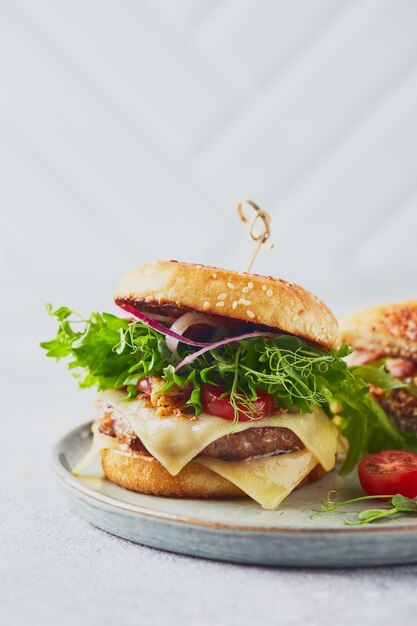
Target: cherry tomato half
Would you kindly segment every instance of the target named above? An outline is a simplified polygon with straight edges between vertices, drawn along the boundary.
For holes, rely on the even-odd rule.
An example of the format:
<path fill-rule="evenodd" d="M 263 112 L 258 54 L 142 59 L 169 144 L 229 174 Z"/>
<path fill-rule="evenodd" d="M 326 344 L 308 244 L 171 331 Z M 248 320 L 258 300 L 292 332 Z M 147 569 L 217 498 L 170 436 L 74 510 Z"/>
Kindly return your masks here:
<path fill-rule="evenodd" d="M 203 408 L 205 412 L 228 420 L 234 420 L 235 416 L 234 409 L 228 397 L 220 398 L 224 391 L 221 387 L 217 387 L 213 385 L 205 385 L 202 390 L 202 394 L 201 398 Z M 270 415 L 274 410 L 274 397 L 262 391 L 259 391 L 256 400 L 253 401 L 254 410 L 254 414 L 252 418 L 248 417 L 243 411 L 238 411 L 238 419 L 241 421 L 247 421 L 250 419 L 259 419 Z"/>
<path fill-rule="evenodd" d="M 417 454 L 405 451 L 397 450 L 391 450 L 367 455 L 360 462 L 358 468 L 359 481 L 365 492 L 370 495 L 400 494 L 409 498 L 413 498 L 417 496 Z"/>

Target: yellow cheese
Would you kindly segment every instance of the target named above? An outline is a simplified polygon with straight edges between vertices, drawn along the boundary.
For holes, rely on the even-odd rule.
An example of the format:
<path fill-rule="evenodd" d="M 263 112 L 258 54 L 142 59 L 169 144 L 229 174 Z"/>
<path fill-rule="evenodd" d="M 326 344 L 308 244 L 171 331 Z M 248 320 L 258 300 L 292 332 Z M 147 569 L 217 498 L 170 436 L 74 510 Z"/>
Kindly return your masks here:
<path fill-rule="evenodd" d="M 302 450 L 297 452 L 275 456 L 236 462 L 224 461 L 208 457 L 199 457 L 195 460 L 236 485 L 249 496 L 266 509 L 274 510 L 310 472 L 318 462 L 308 450 Z"/>
<path fill-rule="evenodd" d="M 88 452 L 72 471 L 72 475 L 86 475 L 85 472 L 96 460 L 99 456 L 101 450 L 108 449 L 115 449 L 119 448 L 119 440 L 116 438 L 107 436 L 99 432 L 95 423 L 93 423 L 92 430 L 93 435 L 91 447 Z M 93 473 L 96 475 L 103 475 L 102 470 L 98 470 Z"/>
<path fill-rule="evenodd" d="M 327 472 L 334 467 L 338 431 L 322 410 L 315 408 L 311 414 L 298 414 L 294 413 L 276 414 L 262 419 L 243 422 L 233 425 L 230 421 L 210 415 L 202 414 L 196 419 L 179 418 L 174 416 L 159 418 L 152 407 L 145 406 L 147 403 L 139 399 L 129 402 L 124 401 L 125 393 L 118 391 L 107 391 L 98 396 L 122 413 L 149 452 L 173 475 L 178 474 L 182 468 L 212 442 L 224 436 L 251 428 L 264 427 L 285 427 L 294 432 L 303 443 L 305 447 Z"/>
<path fill-rule="evenodd" d="M 275 509 L 310 472 L 319 462 L 327 472 L 334 467 L 337 444 L 338 430 L 319 408 L 308 414 L 287 413 L 282 415 L 276 414 L 263 419 L 233 424 L 226 420 L 205 414 L 200 415 L 197 419 L 178 418 L 174 416 L 158 418 L 154 410 L 140 399 L 130 402 L 124 401 L 124 393 L 116 391 L 107 391 L 99 396 L 121 413 L 149 451 L 172 475 L 176 475 L 189 461 L 193 459 L 235 484 L 265 509 Z M 231 433 L 267 426 L 288 428 L 295 433 L 304 444 L 305 449 L 287 454 L 235 462 L 216 459 L 197 455 L 212 442 Z M 73 471 L 74 475 L 84 473 L 86 468 L 98 457 L 101 450 L 120 447 L 118 439 L 102 435 L 93 424 L 93 442 L 89 452 Z"/>

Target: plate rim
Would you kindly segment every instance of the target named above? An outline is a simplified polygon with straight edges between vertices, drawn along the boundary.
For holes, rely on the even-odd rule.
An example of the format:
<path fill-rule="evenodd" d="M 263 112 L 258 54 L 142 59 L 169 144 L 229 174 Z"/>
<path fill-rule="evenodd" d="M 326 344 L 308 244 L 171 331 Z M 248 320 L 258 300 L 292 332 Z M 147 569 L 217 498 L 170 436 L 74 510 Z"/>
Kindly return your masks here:
<path fill-rule="evenodd" d="M 69 472 L 61 462 L 62 444 L 69 437 L 81 432 L 91 426 L 91 420 L 71 429 L 57 441 L 51 450 L 51 463 L 55 476 L 69 488 L 86 496 L 96 501 L 119 511 L 125 511 L 151 518 L 165 521 L 170 523 L 187 524 L 200 527 L 252 533 L 295 535 L 307 535 L 311 534 L 320 535 L 335 534 L 352 535 L 352 534 L 417 532 L 417 523 L 405 526 L 373 527 L 367 526 L 332 528 L 310 528 L 312 529 L 284 527 L 279 528 L 266 526 L 262 527 L 214 522 L 191 517 L 185 517 L 180 514 L 174 514 L 145 508 L 139 505 L 127 503 L 102 493 L 83 483 Z"/>

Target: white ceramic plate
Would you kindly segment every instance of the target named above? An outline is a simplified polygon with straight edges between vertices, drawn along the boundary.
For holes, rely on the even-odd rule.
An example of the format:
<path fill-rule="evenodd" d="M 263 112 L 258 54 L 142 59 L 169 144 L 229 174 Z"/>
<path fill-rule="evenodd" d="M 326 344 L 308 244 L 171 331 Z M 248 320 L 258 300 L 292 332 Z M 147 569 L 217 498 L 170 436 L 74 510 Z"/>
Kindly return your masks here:
<path fill-rule="evenodd" d="M 413 563 L 417 562 L 417 521 L 415 517 L 393 519 L 367 526 L 350 527 L 343 524 L 343 519 L 352 515 L 359 510 L 358 504 L 341 512 L 312 517 L 312 508 L 317 508 L 330 490 L 335 489 L 343 500 L 362 495 L 355 477 L 342 478 L 334 471 L 319 482 L 297 490 L 286 499 L 278 511 L 266 511 L 249 499 L 221 500 L 194 500 L 163 498 L 144 495 L 126 490 L 102 478 L 75 478 L 70 471 L 85 453 L 91 443 L 90 424 L 85 424 L 70 432 L 56 444 L 53 455 L 53 467 L 58 480 L 71 502 L 72 508 L 92 524 L 108 532 L 141 544 L 183 554 L 219 560 L 251 564 L 305 567 L 346 567 Z M 360 508 L 370 508 L 369 502 Z"/>

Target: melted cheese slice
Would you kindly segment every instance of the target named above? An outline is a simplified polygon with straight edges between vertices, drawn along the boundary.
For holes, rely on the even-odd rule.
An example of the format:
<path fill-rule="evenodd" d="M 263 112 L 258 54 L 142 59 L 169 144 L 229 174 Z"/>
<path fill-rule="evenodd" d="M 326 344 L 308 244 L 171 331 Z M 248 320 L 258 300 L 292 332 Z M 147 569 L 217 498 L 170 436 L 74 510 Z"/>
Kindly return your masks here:
<path fill-rule="evenodd" d="M 120 445 L 118 438 L 107 436 L 99 432 L 96 423 L 93 423 L 91 431 L 93 435 L 91 447 L 87 453 L 76 466 L 72 471 L 72 474 L 76 476 L 81 475 L 85 476 L 87 468 L 90 468 L 92 464 L 94 464 L 102 450 L 109 449 L 118 449 Z M 103 476 L 104 474 L 102 470 L 96 470 L 93 474 Z"/>
<path fill-rule="evenodd" d="M 296 452 L 275 456 L 236 462 L 224 461 L 208 457 L 198 457 L 195 461 L 207 467 L 239 487 L 244 492 L 266 509 L 275 510 L 279 505 L 310 472 L 316 466 L 317 462 L 312 453 L 306 450 Z"/>
<path fill-rule="evenodd" d="M 296 434 L 315 459 L 315 463 L 319 462 L 326 471 L 330 471 L 334 466 L 338 430 L 320 409 L 315 409 L 311 414 L 297 414 L 293 413 L 277 414 L 262 419 L 243 422 L 234 425 L 229 421 L 210 415 L 202 414 L 196 419 L 178 418 L 174 416 L 159 418 L 152 407 L 148 407 L 146 402 L 139 399 L 129 402 L 124 401 L 125 393 L 118 391 L 107 391 L 98 396 L 111 405 L 125 417 L 146 448 L 167 470 L 171 475 L 175 475 L 207 446 L 214 441 L 224 436 L 257 427 L 281 427 L 288 428 Z M 224 462 L 229 466 L 232 462 Z"/>
<path fill-rule="evenodd" d="M 278 414 L 254 421 L 242 422 L 234 425 L 229 421 L 202 413 L 197 419 L 170 417 L 159 418 L 153 409 L 140 399 L 127 403 L 122 392 L 108 391 L 98 396 L 123 415 L 150 453 L 173 475 L 178 474 L 185 465 L 193 459 L 236 485 L 265 509 L 275 509 L 310 472 L 319 463 L 327 472 L 334 468 L 338 437 L 338 430 L 320 409 L 316 409 L 310 414 L 287 413 L 282 415 Z M 285 427 L 294 432 L 304 444 L 305 449 L 291 453 L 236 462 L 224 461 L 210 457 L 198 456 L 207 445 L 224 436 L 256 427 Z M 93 424 L 93 439 L 90 451 L 72 472 L 76 474 L 84 474 L 85 470 L 98 457 L 101 450 L 120 447 L 118 439 L 102 435 Z"/>

